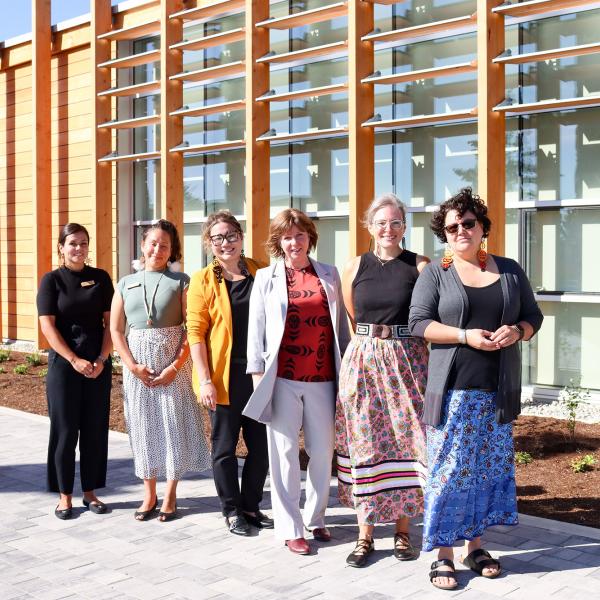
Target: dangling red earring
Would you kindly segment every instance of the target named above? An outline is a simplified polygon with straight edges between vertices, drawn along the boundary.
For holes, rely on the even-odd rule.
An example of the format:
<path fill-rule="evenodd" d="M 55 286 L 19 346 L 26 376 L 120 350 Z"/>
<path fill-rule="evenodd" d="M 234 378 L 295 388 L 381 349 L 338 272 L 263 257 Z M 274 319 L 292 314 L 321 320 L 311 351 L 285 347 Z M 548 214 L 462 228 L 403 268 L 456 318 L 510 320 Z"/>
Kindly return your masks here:
<path fill-rule="evenodd" d="M 487 247 L 487 242 L 486 238 L 482 238 L 481 245 L 480 243 L 480 248 L 477 254 L 478 261 L 482 272 L 486 271 L 487 263 L 487 258 L 488 254 L 486 249 Z"/>
<path fill-rule="evenodd" d="M 444 270 L 446 270 L 450 267 L 453 262 L 453 253 L 448 243 L 446 245 L 443 258 L 441 260 L 441 265 Z"/>

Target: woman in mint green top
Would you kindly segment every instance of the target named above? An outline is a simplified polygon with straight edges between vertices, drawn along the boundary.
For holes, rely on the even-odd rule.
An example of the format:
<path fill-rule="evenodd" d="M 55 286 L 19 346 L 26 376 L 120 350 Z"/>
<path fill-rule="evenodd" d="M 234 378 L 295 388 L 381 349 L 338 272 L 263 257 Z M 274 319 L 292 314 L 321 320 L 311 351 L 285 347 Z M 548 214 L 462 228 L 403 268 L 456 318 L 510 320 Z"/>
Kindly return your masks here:
<path fill-rule="evenodd" d="M 188 342 L 184 327 L 187 289 L 189 284 L 189 276 L 170 269 L 168 265 L 181 258 L 180 243 L 176 228 L 168 221 L 161 220 L 144 230 L 141 246 L 144 268 L 137 273 L 124 277 L 119 281 L 111 309 L 111 332 L 114 346 L 123 361 L 124 409 L 137 476 L 144 480 L 145 493 L 143 503 L 135 515 L 136 520 L 144 521 L 157 507 L 156 479 L 165 476 L 167 484 L 159 518 L 163 522 L 176 517 L 176 489 L 178 481 L 188 471 L 202 471 L 210 466 L 209 453 L 204 435 L 203 418 L 191 385 L 191 365 Z"/>

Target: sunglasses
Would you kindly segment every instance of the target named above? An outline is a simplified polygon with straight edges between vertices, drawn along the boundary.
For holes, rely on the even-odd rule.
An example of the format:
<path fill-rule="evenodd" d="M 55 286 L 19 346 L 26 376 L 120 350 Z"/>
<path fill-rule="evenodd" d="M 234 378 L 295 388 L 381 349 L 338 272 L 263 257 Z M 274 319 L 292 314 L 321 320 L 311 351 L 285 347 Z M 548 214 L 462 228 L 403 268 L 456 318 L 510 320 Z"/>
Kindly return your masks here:
<path fill-rule="evenodd" d="M 465 230 L 470 230 L 474 228 L 477 223 L 477 219 L 467 219 L 461 222 L 451 224 L 443 227 L 445 231 L 450 234 L 455 234 L 458 232 L 460 225 Z"/>
<path fill-rule="evenodd" d="M 210 240 L 213 245 L 217 246 L 221 246 L 225 240 L 230 243 L 234 243 L 240 239 L 240 235 L 239 232 L 231 232 L 224 235 L 219 234 L 210 236 Z"/>

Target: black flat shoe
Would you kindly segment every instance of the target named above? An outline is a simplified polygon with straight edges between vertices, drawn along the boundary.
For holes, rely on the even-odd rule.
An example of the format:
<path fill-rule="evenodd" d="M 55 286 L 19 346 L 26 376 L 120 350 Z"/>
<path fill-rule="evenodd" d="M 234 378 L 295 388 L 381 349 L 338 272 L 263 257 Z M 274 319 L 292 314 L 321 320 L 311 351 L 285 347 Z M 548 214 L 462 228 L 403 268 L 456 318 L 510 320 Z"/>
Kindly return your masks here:
<path fill-rule="evenodd" d="M 92 512 L 96 514 L 105 514 L 107 511 L 107 505 L 100 501 L 99 500 L 90 502 L 83 498 L 83 505 L 87 508 Z"/>
<path fill-rule="evenodd" d="M 249 523 L 247 519 L 247 515 L 236 515 L 231 517 L 225 517 L 226 525 L 231 533 L 236 535 L 245 536 L 250 536 L 250 528 Z"/>
<path fill-rule="evenodd" d="M 167 512 L 159 511 L 158 520 L 161 522 L 166 522 L 171 521 L 177 518 L 178 516 L 177 507 L 175 507 L 175 510 L 171 512 Z"/>
<path fill-rule="evenodd" d="M 139 510 L 134 512 L 134 518 L 139 521 L 144 521 L 156 510 L 158 503 L 158 498 L 156 498 L 155 503 L 151 509 L 145 511 L 141 511 Z"/>
<path fill-rule="evenodd" d="M 55 509 L 54 513 L 56 517 L 62 520 L 67 520 L 72 518 L 72 507 L 69 507 L 65 509 L 58 509 L 58 504 Z"/>
<path fill-rule="evenodd" d="M 249 524 L 257 528 L 262 529 L 274 529 L 274 520 L 266 515 L 260 511 L 256 511 L 255 516 L 245 512 L 244 517 Z"/>
<path fill-rule="evenodd" d="M 417 558 L 417 553 L 411 543 L 410 538 L 408 533 L 398 532 L 394 535 L 394 555 L 397 560 L 402 561 L 409 561 Z"/>
<path fill-rule="evenodd" d="M 364 567 L 366 564 L 368 555 L 374 551 L 374 541 L 361 538 L 357 540 L 355 548 L 346 558 L 346 564 L 353 567 L 360 568 Z"/>

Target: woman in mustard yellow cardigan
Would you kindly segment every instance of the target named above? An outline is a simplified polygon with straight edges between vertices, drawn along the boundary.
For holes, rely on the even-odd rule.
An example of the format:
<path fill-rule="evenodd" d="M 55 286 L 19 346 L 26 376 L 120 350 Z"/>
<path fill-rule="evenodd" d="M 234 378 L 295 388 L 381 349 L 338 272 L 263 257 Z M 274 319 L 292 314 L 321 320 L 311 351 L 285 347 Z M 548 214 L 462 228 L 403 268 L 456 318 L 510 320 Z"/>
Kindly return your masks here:
<path fill-rule="evenodd" d="M 240 224 L 229 211 L 220 211 L 210 215 L 204 227 L 203 238 L 206 249 L 214 255 L 214 260 L 209 266 L 194 274 L 188 291 L 187 314 L 188 337 L 194 366 L 193 381 L 200 403 L 210 410 L 212 429 L 211 436 L 214 479 L 226 525 L 232 534 L 250 535 L 250 525 L 260 528 L 273 528 L 273 520 L 258 510 L 268 469 L 268 455 L 265 425 L 243 416 L 242 412 L 253 390 L 252 379 L 246 372 L 246 353 L 249 299 L 256 271 L 261 265 L 243 255 L 243 234 Z M 235 451 L 241 429 L 248 452 L 242 474 L 241 489 L 238 479 L 238 465 Z"/>

